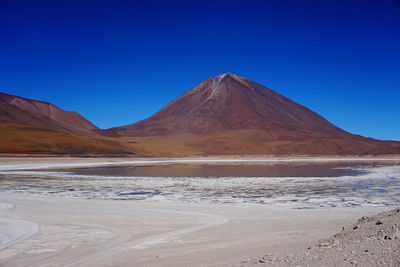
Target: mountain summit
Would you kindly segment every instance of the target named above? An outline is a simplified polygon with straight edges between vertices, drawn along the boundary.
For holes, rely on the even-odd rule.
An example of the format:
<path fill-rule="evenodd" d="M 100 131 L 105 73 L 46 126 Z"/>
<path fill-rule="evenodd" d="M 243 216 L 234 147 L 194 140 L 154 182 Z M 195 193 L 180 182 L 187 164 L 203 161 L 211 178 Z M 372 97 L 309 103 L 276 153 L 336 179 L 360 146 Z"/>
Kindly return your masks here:
<path fill-rule="evenodd" d="M 281 137 L 295 135 L 314 134 L 332 136 L 343 136 L 347 133 L 335 126 L 319 115 L 306 108 L 271 90 L 247 79 L 231 73 L 226 73 L 205 80 L 173 101 L 154 115 L 147 119 L 131 125 L 115 128 L 119 134 L 131 136 L 171 134 L 200 133 L 198 134 L 215 133 L 231 130 L 257 129 L 265 131 L 269 139 L 273 140 Z"/>
<path fill-rule="evenodd" d="M 166 148 L 166 153 L 174 154 L 174 146 L 182 146 L 191 151 L 195 151 L 201 154 L 352 154 L 375 153 L 400 153 L 399 143 L 380 141 L 351 134 L 334 125 L 318 114 L 299 104 L 294 102 L 266 87 L 232 73 L 226 73 L 205 80 L 174 100 L 151 117 L 130 125 L 105 130 L 103 134 L 121 137 L 150 138 L 152 146 L 158 143 L 161 147 L 168 147 L 170 143 L 172 148 Z"/>

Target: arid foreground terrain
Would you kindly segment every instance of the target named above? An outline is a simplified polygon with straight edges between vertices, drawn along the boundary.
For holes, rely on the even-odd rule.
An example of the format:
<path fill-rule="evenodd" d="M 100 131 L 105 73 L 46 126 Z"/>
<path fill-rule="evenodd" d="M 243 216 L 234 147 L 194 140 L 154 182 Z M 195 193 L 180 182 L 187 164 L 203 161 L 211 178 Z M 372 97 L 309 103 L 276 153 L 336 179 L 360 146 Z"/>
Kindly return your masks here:
<path fill-rule="evenodd" d="M 374 217 L 364 217 L 391 210 L 397 201 L 396 192 L 399 168 L 397 159 L 356 158 L 231 158 L 154 159 L 38 158 L 0 158 L 1 191 L 0 196 L 0 266 L 232 266 L 262 264 L 277 266 L 347 266 L 351 264 L 362 266 L 398 266 L 398 237 L 399 215 L 397 210 Z M 164 177 L 126 177 L 73 174 L 74 168 L 99 168 L 103 166 L 157 166 L 175 163 L 188 164 L 278 164 L 315 164 L 329 161 L 374 162 L 370 172 L 358 176 L 303 178 L 220 177 L 216 178 Z M 368 182 L 369 188 L 353 187 L 361 182 Z M 386 190 L 384 195 L 379 190 Z"/>
<path fill-rule="evenodd" d="M 399 208 L 386 212 L 373 216 L 363 216 L 355 223 L 342 228 L 342 231 L 334 235 L 330 238 L 321 240 L 306 249 L 296 253 L 278 257 L 270 255 L 266 255 L 260 258 L 246 264 L 241 264 L 244 266 L 350 266 L 400 266 L 400 209 Z"/>

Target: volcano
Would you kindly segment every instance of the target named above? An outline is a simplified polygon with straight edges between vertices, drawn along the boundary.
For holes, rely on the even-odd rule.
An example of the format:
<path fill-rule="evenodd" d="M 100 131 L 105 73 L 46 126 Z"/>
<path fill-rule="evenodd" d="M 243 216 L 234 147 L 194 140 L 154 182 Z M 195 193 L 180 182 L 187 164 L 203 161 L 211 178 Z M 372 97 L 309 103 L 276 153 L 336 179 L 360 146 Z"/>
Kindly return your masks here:
<path fill-rule="evenodd" d="M 216 77 L 207 79 L 182 95 L 151 117 L 137 123 L 113 129 L 121 135 L 130 136 L 165 135 L 190 133 L 194 134 L 217 133 L 230 130 L 253 129 L 263 130 L 271 141 L 285 137 L 297 136 L 306 134 L 343 136 L 347 133 L 330 123 L 322 117 L 308 109 L 269 89 L 251 81 L 231 73 L 227 73 Z"/>
<path fill-rule="evenodd" d="M 200 154 L 371 154 L 400 153 L 400 146 L 399 142 L 377 140 L 356 135 L 349 133 L 334 125 L 318 114 L 303 106 L 261 85 L 232 73 L 226 73 L 213 78 L 208 78 L 173 101 L 149 118 L 130 125 L 105 130 L 103 134 L 119 137 L 129 137 L 137 139 L 145 138 L 165 149 L 166 154 L 174 154 L 175 147 L 182 147 Z"/>

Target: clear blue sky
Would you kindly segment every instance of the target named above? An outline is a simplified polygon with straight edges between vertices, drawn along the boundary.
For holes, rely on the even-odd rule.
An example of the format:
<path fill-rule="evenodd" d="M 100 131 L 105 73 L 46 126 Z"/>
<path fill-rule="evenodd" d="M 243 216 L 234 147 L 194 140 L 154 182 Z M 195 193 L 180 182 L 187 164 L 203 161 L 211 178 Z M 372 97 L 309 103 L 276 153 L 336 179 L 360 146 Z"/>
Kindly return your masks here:
<path fill-rule="evenodd" d="M 206 78 L 227 72 L 233 72 L 264 85 L 319 113 L 335 124 L 351 132 L 381 139 L 400 140 L 400 0 L 367 0 L 237 1 L 207 1 L 118 1 L 0 0 L 0 91 L 53 103 L 65 109 L 78 111 L 98 126 L 104 128 L 129 124 L 150 116 L 170 101 Z"/>

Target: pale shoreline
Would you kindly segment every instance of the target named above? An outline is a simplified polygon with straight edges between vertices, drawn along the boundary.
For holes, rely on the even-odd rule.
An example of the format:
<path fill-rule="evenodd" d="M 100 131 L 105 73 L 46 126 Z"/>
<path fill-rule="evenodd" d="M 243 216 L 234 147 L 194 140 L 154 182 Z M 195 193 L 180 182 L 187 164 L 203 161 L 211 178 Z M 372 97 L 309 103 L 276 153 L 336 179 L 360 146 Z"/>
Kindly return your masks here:
<path fill-rule="evenodd" d="M 38 233 L 40 227 L 35 223 L 31 222 L 17 219 L 12 219 L 7 217 L 4 213 L 10 213 L 9 210 L 15 207 L 13 204 L 5 203 L 0 203 L 0 250 L 4 249 L 24 240 Z"/>
<path fill-rule="evenodd" d="M 119 266 L 123 265 L 146 266 L 223 266 L 238 265 L 242 260 L 254 258 L 267 254 L 274 255 L 283 255 L 304 249 L 316 241 L 328 237 L 337 232 L 344 226 L 354 223 L 359 217 L 393 209 L 393 207 L 377 207 L 371 206 L 298 209 L 276 205 L 244 203 L 234 204 L 190 203 L 175 201 L 149 201 L 84 199 L 61 196 L 43 196 L 0 192 L 0 203 L 4 203 L 0 212 L 0 229 L 7 238 L 0 238 L 0 266 L 40 266 L 44 265 L 73 266 Z M 132 160 L 123 159 L 75 158 L 4 158 L 0 159 L 0 170 L 47 169 L 101 166 L 118 166 L 126 164 L 218 164 L 285 163 L 313 163 L 352 161 L 399 163 L 400 158 L 243 158 L 227 158 L 153 159 L 143 158 Z"/>
<path fill-rule="evenodd" d="M 174 158 L 145 158 L 141 157 L 135 158 L 97 158 L 85 157 L 81 158 L 77 157 L 24 157 L 0 157 L 0 170 L 22 170 L 26 169 L 33 170 L 46 169 L 90 167 L 115 166 L 134 165 L 149 165 L 172 164 L 294 164 L 299 163 L 303 164 L 352 162 L 357 163 L 363 162 L 372 163 L 400 163 L 400 156 L 357 157 L 335 156 L 329 157 L 325 156 L 319 157 L 312 157 L 308 156 L 298 157 L 282 157 L 260 156 L 242 156 L 196 157 Z"/>
<path fill-rule="evenodd" d="M 41 232 L 0 251 L 0 263 L 5 266 L 38 266 L 42 265 L 85 266 L 113 266 L 127 264 L 138 266 L 225 266 L 239 263 L 243 259 L 257 257 L 266 253 L 277 255 L 301 249 L 320 239 L 325 238 L 340 230 L 342 226 L 352 223 L 361 216 L 374 214 L 391 208 L 385 207 L 371 207 L 295 210 L 257 205 L 202 204 L 99 200 L 52 197 L 36 197 L 0 193 L 0 202 L 15 205 L 14 209 L 8 211 L 7 218 L 17 217 L 39 225 Z"/>

